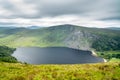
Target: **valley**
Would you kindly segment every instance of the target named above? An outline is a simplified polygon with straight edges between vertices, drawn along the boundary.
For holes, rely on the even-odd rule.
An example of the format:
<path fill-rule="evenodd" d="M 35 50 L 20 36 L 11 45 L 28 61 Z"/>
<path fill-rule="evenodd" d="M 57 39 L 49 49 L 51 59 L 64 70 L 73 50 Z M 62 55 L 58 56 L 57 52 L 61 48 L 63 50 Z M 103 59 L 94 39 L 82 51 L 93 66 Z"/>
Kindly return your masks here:
<path fill-rule="evenodd" d="M 120 80 L 120 0 L 0 0 L 0 80 Z"/>
<path fill-rule="evenodd" d="M 99 28 L 90 28 L 79 26 L 67 24 L 63 25 L 59 25 L 43 28 L 42 27 L 37 29 L 26 28 L 4 27 L 0 27 L 0 45 L 3 46 L 7 46 L 12 48 L 25 47 L 65 47 L 77 49 L 82 50 L 87 50 L 92 51 L 92 50 L 96 52 L 101 53 L 105 51 L 115 51 L 119 54 L 120 54 L 119 49 L 120 51 L 120 31 L 118 30 L 114 30 Z M 102 55 L 102 57 L 106 58 L 106 57 Z M 112 58 L 108 58 L 106 59 L 110 59 Z M 99 56 L 101 55 L 100 53 Z M 115 56 L 114 58 L 116 58 Z"/>
<path fill-rule="evenodd" d="M 76 79 L 85 80 L 119 80 L 120 61 L 120 32 L 119 30 L 115 30 L 98 28 L 90 28 L 79 26 L 74 25 L 70 25 L 66 24 L 68 25 L 60 25 L 43 28 L 36 29 L 26 28 L 8 28 L 10 27 L 4 28 L 0 27 L 0 70 L 1 76 L 0 74 L 0 79 L 5 80 L 41 80 L 39 79 L 46 80 L 54 80 L 67 79 L 72 80 Z M 19 60 L 22 55 L 22 59 L 26 59 L 29 61 L 23 61 L 23 62 Z M 43 58 L 44 63 L 42 62 L 36 65 L 35 61 L 36 62 L 41 62 Z M 83 51 L 89 51 L 86 53 L 84 54 L 80 52 Z M 16 52 L 17 50 L 19 54 L 14 55 L 13 53 Z M 105 61 L 102 59 L 106 59 L 107 61 L 106 63 L 102 63 Z M 101 61 L 97 61 L 98 59 L 103 60 Z M 31 63 L 32 59 L 34 63 Z M 86 57 L 85 58 L 85 54 L 88 56 Z M 36 51 L 36 48 L 40 48 L 38 49 Z M 53 48 L 57 48 L 58 49 L 53 49 Z M 28 50 L 26 49 L 24 48 L 28 48 Z M 48 49 L 46 48 L 50 48 L 50 50 Z M 90 55 L 88 55 L 89 53 L 90 51 Z M 34 54 L 39 54 L 39 57 L 38 55 Z M 55 55 L 50 55 L 53 54 Z M 69 63 L 71 64 L 66 64 Z M 85 64 L 88 63 L 90 64 Z"/>

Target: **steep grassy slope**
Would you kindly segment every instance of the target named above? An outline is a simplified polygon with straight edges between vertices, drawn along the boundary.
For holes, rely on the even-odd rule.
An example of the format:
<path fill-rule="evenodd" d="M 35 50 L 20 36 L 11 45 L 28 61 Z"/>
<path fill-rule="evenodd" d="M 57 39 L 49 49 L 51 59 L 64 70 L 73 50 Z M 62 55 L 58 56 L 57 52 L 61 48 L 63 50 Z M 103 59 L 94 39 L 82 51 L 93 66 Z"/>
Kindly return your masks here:
<path fill-rule="evenodd" d="M 102 64 L 104 63 L 94 64 L 90 64 L 78 65 L 80 64 L 72 65 L 33 65 L 14 63 L 0 63 L 0 80 L 119 80 L 120 78 L 120 63 L 116 63 L 118 62 L 114 63 L 106 63 Z"/>
<path fill-rule="evenodd" d="M 9 62 L 14 63 L 12 62 L 17 62 L 17 59 L 11 56 L 11 55 L 15 50 L 15 49 L 4 46 L 0 46 L 0 62 Z"/>
<path fill-rule="evenodd" d="M 37 46 L 41 47 L 52 46 L 64 46 L 74 48 L 87 50 L 93 48 L 97 50 L 97 51 L 108 50 L 120 50 L 120 32 L 115 30 L 104 29 L 92 28 L 88 28 L 72 25 L 57 25 L 59 26 L 54 26 L 46 28 L 34 29 L 19 28 L 9 29 L 5 29 L 4 31 L 0 31 L 0 45 L 5 45 L 11 47 L 31 46 Z"/>

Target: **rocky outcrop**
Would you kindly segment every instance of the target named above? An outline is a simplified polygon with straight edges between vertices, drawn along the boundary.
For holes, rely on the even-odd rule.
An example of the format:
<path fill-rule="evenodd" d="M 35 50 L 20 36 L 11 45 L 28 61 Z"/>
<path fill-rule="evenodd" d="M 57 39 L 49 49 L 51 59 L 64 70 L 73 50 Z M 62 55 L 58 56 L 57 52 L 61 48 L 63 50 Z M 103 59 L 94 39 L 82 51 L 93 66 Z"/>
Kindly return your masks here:
<path fill-rule="evenodd" d="M 88 32 L 80 30 L 75 30 L 71 32 L 72 33 L 67 36 L 69 37 L 66 37 L 65 41 L 64 39 L 64 43 L 65 45 L 70 47 L 73 48 L 84 50 L 90 50 L 91 48 L 91 47 L 93 40 L 94 40 L 98 37 L 97 36 Z"/>

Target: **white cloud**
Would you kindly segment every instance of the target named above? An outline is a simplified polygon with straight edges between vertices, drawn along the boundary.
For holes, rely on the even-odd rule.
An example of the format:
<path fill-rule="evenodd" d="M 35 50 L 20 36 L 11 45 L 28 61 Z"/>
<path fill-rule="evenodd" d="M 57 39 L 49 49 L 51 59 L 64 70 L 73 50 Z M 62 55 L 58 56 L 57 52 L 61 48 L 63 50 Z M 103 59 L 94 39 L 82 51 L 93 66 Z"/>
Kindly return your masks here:
<path fill-rule="evenodd" d="M 36 7 L 35 4 L 31 4 L 33 3 L 29 4 L 25 3 L 25 1 L 23 0 L 10 0 L 9 2 L 17 9 L 15 10 L 19 12 L 19 14 L 26 15 L 36 15 L 37 13 Z"/>
<path fill-rule="evenodd" d="M 2 17 L 6 17 L 4 16 L 8 17 L 12 15 L 13 13 L 12 12 L 8 10 L 3 8 L 4 7 L 0 7 L 0 14 Z M 4 15 L 5 14 L 7 15 Z"/>
<path fill-rule="evenodd" d="M 34 25 L 39 26 L 47 27 L 55 25 L 66 24 L 74 24 L 82 26 L 93 27 L 103 27 L 101 28 L 113 26 L 115 27 L 119 27 L 119 22 L 115 21 L 99 21 L 92 19 L 86 18 L 88 17 L 84 18 L 86 17 L 80 17 L 71 15 L 67 16 L 69 15 L 65 16 L 66 15 L 62 16 L 52 17 L 47 17 L 39 19 L 27 19 L 23 18 L 11 19 L 0 19 L 0 22 L 3 23 L 10 23 L 5 26 L 10 26 L 8 25 L 12 26 L 16 26 L 20 27 L 21 26 L 26 27 Z"/>
<path fill-rule="evenodd" d="M 25 26 L 33 25 L 46 26 L 56 25 L 63 24 L 73 24 L 82 26 L 95 27 L 101 27 L 116 26 L 120 27 L 120 14 L 119 16 L 120 10 L 119 6 L 120 4 L 120 0 L 1 0 L 0 3 L 0 25 L 2 25 L 6 23 L 6 25 Z"/>

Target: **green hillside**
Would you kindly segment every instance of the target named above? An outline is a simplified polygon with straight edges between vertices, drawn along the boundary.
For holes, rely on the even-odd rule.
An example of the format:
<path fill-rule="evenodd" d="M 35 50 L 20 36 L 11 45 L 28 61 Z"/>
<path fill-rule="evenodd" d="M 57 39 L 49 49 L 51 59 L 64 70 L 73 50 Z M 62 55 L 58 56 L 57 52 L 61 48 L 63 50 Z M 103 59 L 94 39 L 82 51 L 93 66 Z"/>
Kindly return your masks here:
<path fill-rule="evenodd" d="M 90 28 L 78 26 L 72 25 L 59 25 L 57 26 L 53 26 L 46 28 L 35 29 L 23 28 L 10 28 L 0 29 L 0 45 L 3 45 L 16 48 L 16 47 L 29 46 L 37 46 L 41 47 L 54 46 L 64 46 L 74 48 L 86 50 L 96 49 L 98 51 L 118 50 L 120 50 L 120 34 L 119 30 L 100 29 L 98 28 Z"/>
<path fill-rule="evenodd" d="M 14 48 L 10 48 L 5 46 L 0 46 L 0 62 L 7 62 L 14 63 L 12 62 L 16 63 L 17 61 L 17 59 L 11 56 L 12 54 L 15 50 Z"/>

